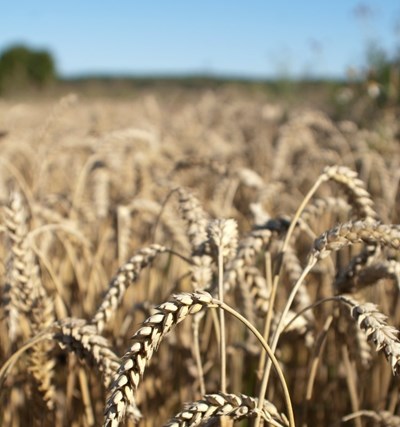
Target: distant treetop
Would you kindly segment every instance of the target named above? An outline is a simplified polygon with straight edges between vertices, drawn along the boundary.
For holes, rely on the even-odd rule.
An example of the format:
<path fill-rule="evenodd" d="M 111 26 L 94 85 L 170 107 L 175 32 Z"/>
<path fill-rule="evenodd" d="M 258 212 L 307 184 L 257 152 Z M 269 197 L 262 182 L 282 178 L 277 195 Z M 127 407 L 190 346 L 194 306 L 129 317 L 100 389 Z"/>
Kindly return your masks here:
<path fill-rule="evenodd" d="M 19 91 L 27 89 L 42 89 L 56 79 L 56 71 L 55 62 L 52 56 L 48 51 L 42 50 L 34 50 L 22 45 L 14 45 L 4 50 L 0 56 L 0 93 Z"/>

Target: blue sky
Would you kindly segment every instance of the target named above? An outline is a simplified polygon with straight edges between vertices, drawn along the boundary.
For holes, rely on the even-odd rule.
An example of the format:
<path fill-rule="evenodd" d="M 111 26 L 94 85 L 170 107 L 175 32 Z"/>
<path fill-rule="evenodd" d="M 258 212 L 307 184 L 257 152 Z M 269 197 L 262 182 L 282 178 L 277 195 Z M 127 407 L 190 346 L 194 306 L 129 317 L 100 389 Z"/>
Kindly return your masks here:
<path fill-rule="evenodd" d="M 359 66 L 363 63 L 367 41 L 375 39 L 388 51 L 394 51 L 395 45 L 400 46 L 400 33 L 394 29 L 400 24 L 400 0 L 369 0 L 364 2 L 348 0 L 283 0 L 279 1 L 259 0 L 201 0 L 108 1 L 104 0 L 0 0 L 2 15 L 0 19 L 0 50 L 15 42 L 28 43 L 32 48 L 48 48 L 56 58 L 58 68 L 62 75 L 69 76 L 90 73 L 146 74 L 169 73 L 206 73 L 263 77 L 285 74 L 292 76 L 343 76 L 348 66 Z M 362 4 L 367 8 L 363 18 L 357 17 L 353 11 Z"/>

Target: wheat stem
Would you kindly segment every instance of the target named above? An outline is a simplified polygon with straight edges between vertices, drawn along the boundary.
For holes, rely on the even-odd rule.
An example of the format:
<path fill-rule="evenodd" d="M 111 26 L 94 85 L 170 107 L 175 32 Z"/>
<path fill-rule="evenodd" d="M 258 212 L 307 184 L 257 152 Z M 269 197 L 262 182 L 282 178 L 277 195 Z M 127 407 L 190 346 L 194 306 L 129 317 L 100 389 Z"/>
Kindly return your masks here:
<path fill-rule="evenodd" d="M 203 396 L 206 392 L 204 377 L 203 364 L 202 364 L 200 348 L 199 341 L 199 324 L 201 319 L 200 316 L 194 316 L 192 325 L 193 335 L 193 351 L 196 365 L 198 374 L 200 392 Z"/>
<path fill-rule="evenodd" d="M 221 335 L 220 346 L 220 352 L 221 374 L 221 389 L 222 393 L 226 393 L 226 344 L 225 321 L 225 315 L 224 311 L 221 307 L 219 310 L 219 319 Z M 223 277 L 223 255 L 221 249 L 218 252 L 218 296 L 220 301 L 223 302 L 224 298 Z"/>
<path fill-rule="evenodd" d="M 302 417 L 304 421 L 302 423 L 302 427 L 307 427 L 307 418 L 309 405 L 311 401 L 312 393 L 316 376 L 318 366 L 321 359 L 321 355 L 326 343 L 327 334 L 331 325 L 333 320 L 333 316 L 329 315 L 324 324 L 323 328 L 316 342 L 314 349 L 310 367 L 309 372 L 308 378 L 306 386 L 306 399 L 304 404 Z"/>
<path fill-rule="evenodd" d="M 294 286 L 288 298 L 287 302 L 279 320 L 274 334 L 272 338 L 271 349 L 274 353 L 276 351 L 278 342 L 281 334 L 283 330 L 283 323 L 288 313 L 295 296 L 299 288 L 302 284 L 306 276 L 316 263 L 316 260 L 312 259 L 303 271 L 297 282 Z M 262 381 L 259 394 L 259 410 L 262 406 L 265 394 L 269 378 L 270 371 L 272 366 L 271 363 L 271 358 L 267 361 L 263 375 Z M 258 415 L 257 417 L 255 426 L 258 427 L 260 420 Z"/>
<path fill-rule="evenodd" d="M 272 365 L 275 368 L 283 390 L 288 413 L 289 425 L 290 427 L 294 427 L 295 425 L 293 409 L 291 402 L 290 394 L 287 385 L 284 375 L 277 360 L 271 347 L 267 343 L 263 337 L 257 329 L 245 318 L 239 313 L 235 310 L 226 304 L 220 301 L 213 299 L 213 303 L 222 308 L 226 311 L 231 314 L 239 320 L 254 334 L 261 344 L 263 348 L 268 355 Z M 260 409 L 260 402 L 258 405 L 258 409 Z"/>

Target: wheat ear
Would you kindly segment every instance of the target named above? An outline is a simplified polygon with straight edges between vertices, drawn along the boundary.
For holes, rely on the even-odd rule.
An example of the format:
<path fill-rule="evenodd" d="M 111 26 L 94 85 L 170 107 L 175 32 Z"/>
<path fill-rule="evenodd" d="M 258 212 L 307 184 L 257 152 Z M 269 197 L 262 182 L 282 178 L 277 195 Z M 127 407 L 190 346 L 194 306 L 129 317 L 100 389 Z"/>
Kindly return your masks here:
<path fill-rule="evenodd" d="M 196 427 L 202 425 L 215 418 L 225 416 L 235 420 L 254 417 L 258 411 L 257 404 L 257 399 L 243 394 L 239 395 L 223 393 L 217 393 L 205 395 L 198 401 L 186 404 L 183 410 L 165 424 L 164 427 Z M 271 425 L 278 427 L 289 425 L 285 415 L 279 413 L 275 406 L 270 402 L 265 399 L 261 414 L 262 419 Z"/>
<path fill-rule="evenodd" d="M 178 188 L 179 200 L 179 206 L 182 218 L 183 218 L 187 225 L 187 233 L 191 246 L 193 255 L 204 254 L 204 246 L 208 239 L 207 231 L 208 221 L 208 215 L 203 209 L 198 199 L 188 190 L 184 188 Z"/>
<path fill-rule="evenodd" d="M 365 332 L 369 340 L 375 343 L 376 352 L 383 351 L 392 369 L 393 375 L 400 375 L 400 341 L 398 338 L 398 330 L 386 323 L 387 316 L 380 312 L 375 304 L 367 302 L 368 303 L 360 303 L 351 296 L 344 295 L 340 296 L 340 300 L 347 304 L 351 309 L 351 315 L 357 322 L 359 328 Z"/>
<path fill-rule="evenodd" d="M 273 353 L 259 332 L 242 316 L 224 303 L 212 298 L 210 294 L 201 291 L 190 294 L 177 294 L 174 299 L 158 306 L 156 313 L 145 321 L 143 327 L 138 330 L 132 338 L 133 343 L 123 357 L 118 371 L 110 388 L 110 392 L 106 403 L 104 427 L 116 427 L 124 417 L 128 403 L 134 400 L 134 392 L 136 391 L 147 364 L 165 336 L 172 328 L 191 314 L 196 314 L 205 308 L 220 307 L 236 317 L 248 327 L 257 337 L 270 358 L 276 370 L 283 389 L 288 412 L 289 423 L 290 427 L 295 427 L 294 418 L 289 391 L 281 369 Z"/>
<path fill-rule="evenodd" d="M 271 347 L 274 352 L 276 350 L 280 335 L 283 329 L 283 323 L 297 292 L 303 281 L 309 272 L 317 262 L 317 261 L 326 257 L 333 251 L 337 251 L 347 246 L 360 242 L 373 243 L 389 246 L 397 250 L 400 246 L 400 228 L 396 225 L 385 225 L 371 219 L 367 219 L 364 221 L 357 221 L 340 224 L 336 227 L 327 231 L 314 241 L 313 249 L 310 254 L 308 263 L 292 290 L 289 296 L 285 307 L 281 316 L 276 330 L 272 339 Z M 265 368 L 259 398 L 260 403 L 265 393 L 271 367 L 270 361 L 268 361 Z M 259 417 L 257 417 L 257 423 L 259 423 Z"/>
<path fill-rule="evenodd" d="M 370 220 L 361 221 L 347 222 L 339 225 L 327 231 L 314 241 L 313 249 L 310 255 L 310 259 L 322 259 L 326 257 L 333 251 L 337 251 L 347 246 L 357 243 L 364 242 L 368 244 L 378 244 L 396 249 L 400 249 L 400 226 L 389 224 L 391 225 L 382 224 L 376 221 Z"/>
<path fill-rule="evenodd" d="M 384 225 L 372 220 L 366 220 L 364 221 L 359 221 L 343 223 L 327 231 L 314 241 L 314 244 L 310 254 L 308 262 L 300 277 L 294 286 L 288 298 L 287 302 L 280 319 L 272 340 L 271 348 L 275 351 L 278 343 L 279 337 L 283 329 L 283 323 L 298 290 L 307 275 L 318 261 L 328 256 L 333 251 L 337 251 L 347 246 L 360 242 L 372 243 L 384 245 L 392 247 L 397 250 L 400 246 L 400 228 L 396 225 Z M 268 378 L 271 366 L 268 361 L 265 372 L 264 378 Z"/>
<path fill-rule="evenodd" d="M 116 310 L 125 292 L 129 285 L 137 280 L 142 270 L 152 262 L 158 255 L 167 251 L 166 247 L 156 244 L 154 244 L 140 250 L 122 266 L 119 269 L 116 275 L 111 279 L 108 290 L 92 319 L 92 323 L 96 326 L 96 328 L 99 333 L 104 329 L 106 322 L 110 320 L 111 317 Z"/>
<path fill-rule="evenodd" d="M 340 272 L 335 280 L 334 284 L 334 288 L 338 294 L 344 293 L 348 293 L 353 292 L 356 286 L 356 282 L 359 277 L 359 274 L 366 265 L 372 261 L 377 253 L 377 248 L 375 244 L 367 244 L 360 253 L 353 257 L 345 268 Z"/>
<path fill-rule="evenodd" d="M 227 264 L 224 276 L 224 282 L 227 289 L 233 288 L 237 283 L 245 266 L 251 266 L 254 264 L 256 256 L 264 249 L 266 249 L 270 243 L 273 232 L 269 229 L 262 229 L 254 230 L 239 241 L 237 252 L 235 257 Z"/>
<path fill-rule="evenodd" d="M 10 299 L 9 316 L 11 337 L 13 340 L 13 323 L 21 313 L 28 319 L 30 329 L 27 336 L 31 337 L 51 325 L 54 320 L 54 308 L 53 303 L 42 284 L 39 267 L 34 252 L 29 244 L 28 235 L 28 213 L 20 193 L 16 191 L 11 194 L 9 206 L 5 210 L 5 220 L 7 232 L 10 243 L 10 254 L 8 262 L 11 267 L 8 274 L 9 281 L 8 290 Z M 34 378 L 46 404 L 49 410 L 53 410 L 55 406 L 56 392 L 53 382 L 55 361 L 49 356 L 53 346 L 48 342 L 42 342 L 34 346 L 29 354 L 29 370 Z"/>
<path fill-rule="evenodd" d="M 344 188 L 349 197 L 349 202 L 356 210 L 356 216 L 363 219 L 371 219 L 378 220 L 378 215 L 374 208 L 374 203 L 369 193 L 366 189 L 363 181 L 359 179 L 356 172 L 344 166 L 335 166 L 326 167 L 323 174 L 330 180 L 334 181 Z"/>
<path fill-rule="evenodd" d="M 163 337 L 170 331 L 172 327 L 184 320 L 190 314 L 195 314 L 205 307 L 214 306 L 211 295 L 202 292 L 198 292 L 193 294 L 183 294 L 176 296 L 174 300 L 160 305 L 157 309 L 156 313 L 145 321 L 143 327 L 138 330 L 132 338 L 133 343 L 122 359 L 121 364 L 115 377 L 112 383 L 110 393 L 106 405 L 104 427 L 116 427 L 123 418 L 125 414 L 126 408 L 129 402 L 134 401 L 134 393 L 139 385 L 140 379 L 143 375 L 146 365 L 160 344 Z"/>
<path fill-rule="evenodd" d="M 400 416 L 395 415 L 387 411 L 360 410 L 354 413 L 350 414 L 346 416 L 341 419 L 342 422 L 346 422 L 362 416 L 368 417 L 373 419 L 378 422 L 381 427 L 398 427 L 400 424 Z"/>
<path fill-rule="evenodd" d="M 110 345 L 107 339 L 98 334 L 95 325 L 88 324 L 86 320 L 75 318 L 67 318 L 56 323 L 53 327 L 54 331 L 53 338 L 59 343 L 60 347 L 74 353 L 79 357 L 87 361 L 91 365 L 95 365 L 104 376 L 103 381 L 105 388 L 109 386 L 111 379 L 117 370 L 118 366 L 118 358 L 112 350 Z"/>

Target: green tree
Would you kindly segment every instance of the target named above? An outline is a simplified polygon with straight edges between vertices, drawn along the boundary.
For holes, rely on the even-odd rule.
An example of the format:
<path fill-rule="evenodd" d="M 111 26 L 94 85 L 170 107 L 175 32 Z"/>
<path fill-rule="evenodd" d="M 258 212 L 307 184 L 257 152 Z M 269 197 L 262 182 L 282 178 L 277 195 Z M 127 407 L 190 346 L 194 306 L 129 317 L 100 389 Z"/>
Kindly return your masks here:
<path fill-rule="evenodd" d="M 400 102 L 400 56 L 398 51 L 391 53 L 387 51 L 375 40 L 370 40 L 367 44 L 365 54 L 365 62 L 364 75 L 369 95 L 381 106 L 391 103 L 392 104 Z"/>
<path fill-rule="evenodd" d="M 22 45 L 16 45 L 5 50 L 0 56 L 0 92 L 6 92 L 20 90 L 24 90 L 28 88 L 37 88 L 41 89 L 56 79 L 56 70 L 55 63 L 50 53 L 46 51 L 36 51 Z"/>

